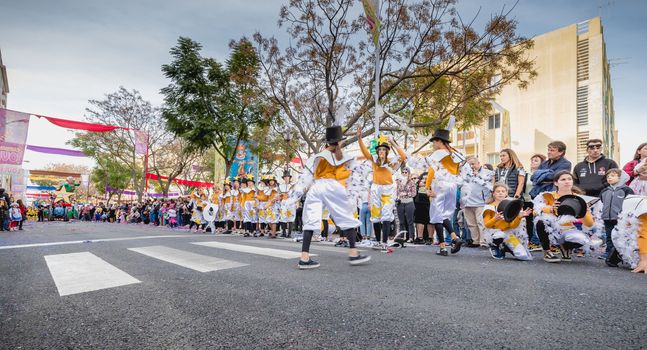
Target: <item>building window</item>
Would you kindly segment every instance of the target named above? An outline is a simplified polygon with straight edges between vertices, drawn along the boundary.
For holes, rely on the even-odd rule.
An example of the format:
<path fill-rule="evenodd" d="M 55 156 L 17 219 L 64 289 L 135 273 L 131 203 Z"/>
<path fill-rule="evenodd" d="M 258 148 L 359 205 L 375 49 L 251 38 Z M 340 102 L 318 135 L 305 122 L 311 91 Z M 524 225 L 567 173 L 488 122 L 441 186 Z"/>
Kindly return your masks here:
<path fill-rule="evenodd" d="M 499 129 L 501 126 L 501 121 L 500 114 L 494 114 L 496 115 L 489 116 L 488 119 L 488 129 Z"/>
<path fill-rule="evenodd" d="M 499 158 L 499 153 L 488 153 L 487 156 L 487 164 L 490 164 L 494 166 L 499 163 L 500 157 Z"/>

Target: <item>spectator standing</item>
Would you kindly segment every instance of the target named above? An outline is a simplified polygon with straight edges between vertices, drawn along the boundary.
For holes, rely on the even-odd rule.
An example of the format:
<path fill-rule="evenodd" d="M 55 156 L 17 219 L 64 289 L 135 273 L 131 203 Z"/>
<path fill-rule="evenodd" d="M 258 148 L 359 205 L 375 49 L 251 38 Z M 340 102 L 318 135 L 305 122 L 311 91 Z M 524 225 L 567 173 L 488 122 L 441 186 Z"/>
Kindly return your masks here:
<path fill-rule="evenodd" d="M 600 193 L 606 186 L 606 174 L 609 169 L 619 168 L 617 163 L 611 159 L 606 158 L 602 153 L 603 140 L 597 139 L 592 139 L 587 141 L 587 155 L 583 161 L 574 166 L 573 173 L 574 184 L 584 191 L 587 196 L 599 197 Z"/>
<path fill-rule="evenodd" d="M 493 183 L 501 183 L 506 185 L 509 189 L 508 196 L 517 199 L 521 198 L 525 189 L 526 177 L 526 173 L 521 162 L 515 152 L 511 149 L 504 149 L 500 151 L 500 164 L 496 167 L 494 175 Z"/>
<path fill-rule="evenodd" d="M 627 183 L 630 184 L 633 180 L 640 173 L 647 170 L 647 142 L 639 145 L 634 155 L 634 159 L 626 164 L 622 169 L 631 177 Z"/>
<path fill-rule="evenodd" d="M 406 240 L 412 242 L 415 236 L 414 217 L 415 208 L 414 199 L 417 194 L 417 185 L 415 179 L 411 174 L 409 168 L 403 168 L 401 172 L 402 178 L 397 178 L 397 195 L 398 199 L 397 210 L 400 225 L 399 230 L 401 231 L 406 230 Z"/>
<path fill-rule="evenodd" d="M 487 201 L 492 195 L 492 185 L 493 172 L 482 165 L 476 156 L 468 159 L 467 163 L 463 167 L 461 173 L 464 182 L 461 191 L 461 202 L 463 209 L 463 215 L 468 226 L 471 237 L 471 242 L 467 247 L 478 247 L 480 246 L 487 247 L 484 238 L 484 234 L 485 230 L 483 216 L 483 211 Z"/>
<path fill-rule="evenodd" d="M 553 181 L 556 174 L 561 171 L 566 171 L 570 172 L 572 168 L 571 162 L 565 158 L 566 144 L 561 141 L 554 141 L 549 143 L 547 149 L 547 159 L 541 163 L 538 169 L 533 174 L 531 178 L 533 188 L 530 194 L 533 199 L 540 193 L 545 192 L 550 192 L 555 190 L 555 185 Z"/>
<path fill-rule="evenodd" d="M 23 230 L 23 224 L 27 219 L 27 208 L 23 203 L 21 199 L 18 199 L 16 202 L 18 205 L 21 215 L 21 220 L 18 225 L 18 230 Z"/>

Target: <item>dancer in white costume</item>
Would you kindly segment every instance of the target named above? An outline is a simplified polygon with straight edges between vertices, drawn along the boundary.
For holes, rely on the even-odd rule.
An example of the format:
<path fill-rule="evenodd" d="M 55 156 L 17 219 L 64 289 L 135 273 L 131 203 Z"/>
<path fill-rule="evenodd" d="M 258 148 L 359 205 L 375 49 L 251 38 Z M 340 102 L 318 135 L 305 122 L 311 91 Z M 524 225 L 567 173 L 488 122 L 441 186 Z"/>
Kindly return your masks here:
<path fill-rule="evenodd" d="M 360 149 L 365 158 L 371 162 L 372 168 L 372 178 L 369 197 L 370 201 L 371 223 L 381 223 L 382 249 L 386 250 L 386 244 L 391 232 L 392 221 L 395 219 L 394 214 L 396 185 L 393 178 L 393 172 L 399 168 L 403 161 L 407 159 L 405 152 L 396 144 L 392 138 L 380 134 L 377 140 L 376 155 L 371 155 L 368 149 L 365 145 L 362 139 L 362 132 L 360 128 L 357 132 L 357 136 Z M 392 159 L 387 158 L 392 143 L 397 152 L 397 156 Z"/>
<path fill-rule="evenodd" d="M 440 248 L 436 254 L 442 256 L 448 256 L 444 235 L 445 229 L 449 232 L 452 240 L 451 253 L 456 254 L 464 242 L 455 234 L 451 221 L 456 208 L 457 188 L 462 182 L 459 172 L 461 164 L 465 161 L 465 157 L 451 146 L 450 131 L 454 123 L 452 118 L 447 129 L 439 129 L 435 131 L 430 140 L 434 150 L 430 156 L 423 159 L 411 159 L 412 161 L 407 163 L 409 167 L 421 168 L 420 162 L 428 166 L 425 188 L 430 200 L 430 223 L 434 225 Z"/>
<path fill-rule="evenodd" d="M 266 208 L 271 190 L 268 185 L 268 175 L 262 175 L 257 188 L 257 207 L 258 227 L 258 231 L 260 231 L 259 237 L 263 237 L 267 231 L 267 215 Z"/>
<path fill-rule="evenodd" d="M 483 214 L 484 224 L 486 228 L 484 234 L 484 239 L 490 248 L 490 253 L 494 259 L 505 259 L 506 252 L 510 252 L 518 260 L 532 260 L 532 256 L 527 248 L 528 238 L 526 230 L 525 220 L 532 212 L 531 207 L 522 211 L 523 201 L 508 198 L 508 187 L 504 184 L 498 183 L 493 186 L 492 202 L 485 206 Z"/>
<path fill-rule="evenodd" d="M 326 129 L 326 148 L 308 160 L 305 165 L 305 169 L 299 180 L 289 200 L 296 202 L 307 190 L 307 194 L 303 211 L 303 241 L 301 258 L 298 265 L 299 269 L 311 269 L 319 267 L 319 263 L 310 259 L 309 250 L 314 231 L 319 230 L 321 223 L 321 215 L 324 207 L 328 209 L 335 223 L 349 239 L 349 264 L 354 265 L 364 264 L 370 260 L 370 256 L 361 255 L 355 246 L 357 235 L 356 230 L 359 226 L 359 220 L 352 215 L 355 210 L 352 199 L 346 187 L 354 161 L 342 153 L 342 144 L 344 137 L 340 126 L 334 126 Z"/>
<path fill-rule="evenodd" d="M 277 223 L 279 222 L 280 214 L 280 199 L 278 190 L 278 186 L 274 175 L 270 174 L 268 177 L 268 185 L 264 191 L 268 198 L 267 203 L 264 208 L 266 221 L 267 224 L 270 228 L 269 238 L 277 238 L 276 235 Z"/>
<path fill-rule="evenodd" d="M 563 170 L 557 173 L 554 178 L 554 183 L 557 190 L 553 192 L 541 192 L 533 201 L 536 230 L 542 245 L 545 261 L 552 263 L 563 261 L 568 262 L 572 261 L 571 252 L 576 248 L 581 248 L 586 252 L 590 252 L 593 247 L 589 234 L 594 232 L 595 220 L 585 200 L 573 192 L 573 177 L 570 171 Z M 549 248 L 551 244 L 560 246 L 561 258 L 552 253 Z M 567 199 L 571 204 L 567 206 L 563 205 Z M 576 224 L 581 224 L 582 230 L 578 229 Z M 604 232 L 600 228 L 597 232 Z"/>
<path fill-rule="evenodd" d="M 283 174 L 282 178 L 284 182 L 283 184 L 279 185 L 280 201 L 280 216 L 279 221 L 281 232 L 282 230 L 281 237 L 287 238 L 291 238 L 292 227 L 295 220 L 296 212 L 296 203 L 293 203 L 287 200 L 290 192 L 294 186 L 291 182 L 291 177 L 290 172 L 286 169 Z"/>
<path fill-rule="evenodd" d="M 245 237 L 248 237 L 255 232 L 257 219 L 256 216 L 256 191 L 254 182 L 254 178 L 252 174 L 248 174 L 242 181 L 243 185 L 243 188 L 241 188 L 242 200 L 242 211 L 244 234 Z"/>
<path fill-rule="evenodd" d="M 612 234 L 612 238 L 615 249 L 611 253 L 609 259 L 617 263 L 621 259 L 632 268 L 635 273 L 643 273 L 647 274 L 647 196 L 630 195 L 625 198 L 622 211 L 617 224 Z"/>

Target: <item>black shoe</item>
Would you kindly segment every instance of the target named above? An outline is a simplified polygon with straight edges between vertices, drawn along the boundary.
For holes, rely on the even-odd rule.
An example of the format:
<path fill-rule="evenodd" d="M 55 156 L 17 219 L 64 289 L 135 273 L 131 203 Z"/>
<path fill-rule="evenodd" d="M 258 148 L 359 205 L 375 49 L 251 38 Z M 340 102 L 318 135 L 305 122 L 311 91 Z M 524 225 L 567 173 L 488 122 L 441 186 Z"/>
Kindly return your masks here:
<path fill-rule="evenodd" d="M 314 269 L 320 267 L 320 264 L 317 262 L 311 259 L 309 261 L 305 262 L 301 260 L 299 261 L 298 265 L 299 269 Z"/>
<path fill-rule="evenodd" d="M 444 256 L 448 256 L 448 252 L 446 248 L 440 248 L 440 250 L 436 252 L 436 255 Z"/>
<path fill-rule="evenodd" d="M 451 254 L 455 254 L 459 252 L 463 243 L 464 243 L 460 238 L 456 238 L 458 239 L 452 240 Z"/>
<path fill-rule="evenodd" d="M 561 260 L 565 262 L 571 262 L 572 260 L 572 255 L 571 257 L 572 250 L 568 249 L 564 249 L 560 247 L 560 251 L 561 255 L 562 255 Z"/>
<path fill-rule="evenodd" d="M 416 245 L 420 245 L 424 244 L 424 241 L 422 239 L 418 238 L 416 238 L 415 240 L 414 238 L 413 244 Z"/>
<path fill-rule="evenodd" d="M 608 256 L 605 261 L 606 265 L 610 267 L 618 267 L 619 265 L 622 261 L 621 257 L 617 250 L 614 248 L 612 248 Z"/>
<path fill-rule="evenodd" d="M 258 237 L 264 237 L 264 233 L 260 233 Z"/>
<path fill-rule="evenodd" d="M 349 264 L 354 266 L 363 264 L 369 261 L 370 261 L 371 257 L 370 256 L 362 255 L 360 253 L 360 255 L 353 257 L 349 257 Z"/>

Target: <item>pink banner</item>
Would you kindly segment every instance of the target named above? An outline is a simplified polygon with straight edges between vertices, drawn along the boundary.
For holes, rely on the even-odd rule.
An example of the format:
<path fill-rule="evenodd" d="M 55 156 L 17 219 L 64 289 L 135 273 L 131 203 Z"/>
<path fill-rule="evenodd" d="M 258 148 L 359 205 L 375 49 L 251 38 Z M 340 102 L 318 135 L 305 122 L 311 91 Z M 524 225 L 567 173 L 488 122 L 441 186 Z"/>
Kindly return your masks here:
<path fill-rule="evenodd" d="M 148 135 L 146 132 L 138 130 L 134 130 L 135 140 L 135 153 L 139 155 L 144 155 L 147 153 L 148 143 Z"/>
<path fill-rule="evenodd" d="M 29 122 L 30 115 L 26 113 L 17 112 L 0 108 L 0 164 L 22 165 Z"/>

